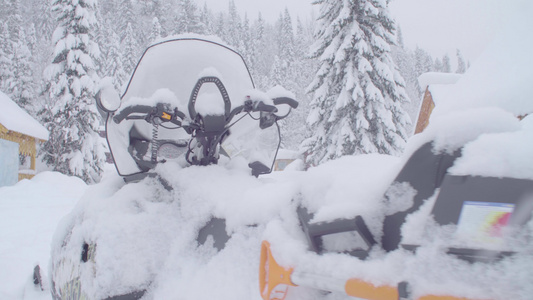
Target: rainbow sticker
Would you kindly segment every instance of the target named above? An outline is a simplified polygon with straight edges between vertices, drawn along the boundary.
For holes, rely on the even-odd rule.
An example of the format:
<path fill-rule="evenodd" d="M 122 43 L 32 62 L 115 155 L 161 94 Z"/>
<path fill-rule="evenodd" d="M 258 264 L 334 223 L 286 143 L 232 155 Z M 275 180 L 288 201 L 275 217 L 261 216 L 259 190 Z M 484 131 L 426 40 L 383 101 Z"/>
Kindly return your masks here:
<path fill-rule="evenodd" d="M 507 203 L 481 202 L 471 201 L 464 201 L 457 227 L 457 237 L 462 241 L 469 243 L 474 243 L 481 247 L 485 247 L 493 245 L 501 245 L 503 242 L 505 228 L 509 223 L 515 205 Z"/>

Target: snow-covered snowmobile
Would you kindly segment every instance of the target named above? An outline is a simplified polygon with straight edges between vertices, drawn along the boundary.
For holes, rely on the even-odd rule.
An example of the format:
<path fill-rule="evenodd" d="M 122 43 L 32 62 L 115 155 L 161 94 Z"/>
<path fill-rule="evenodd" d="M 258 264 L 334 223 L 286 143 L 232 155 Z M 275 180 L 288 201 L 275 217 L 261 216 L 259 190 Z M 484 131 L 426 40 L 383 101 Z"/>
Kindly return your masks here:
<path fill-rule="evenodd" d="M 157 273 L 154 269 L 163 267 L 162 252 L 167 253 L 172 246 L 168 239 L 179 234 L 174 224 L 157 225 L 168 211 L 183 205 L 171 199 L 183 191 L 168 179 L 181 169 L 190 166 L 204 166 L 230 163 L 228 158 L 235 158 L 240 163 L 245 162 L 254 177 L 270 173 L 280 144 L 280 133 L 277 121 L 286 117 L 298 104 L 293 95 L 279 86 L 266 93 L 257 91 L 243 58 L 236 52 L 223 44 L 200 37 L 192 36 L 169 39 L 152 45 L 145 51 L 121 98 L 110 85 L 102 87 L 97 95 L 98 107 L 106 118 L 106 132 L 109 148 L 118 173 L 127 184 L 105 179 L 94 189 L 108 199 L 97 209 L 99 199 L 94 200 L 89 209 L 78 209 L 59 229 L 54 241 L 51 262 L 51 291 L 54 299 L 114 299 L 129 300 L 143 297 Z M 196 240 L 199 245 L 210 244 L 218 251 L 222 250 L 230 238 L 224 218 L 212 217 L 197 228 Z M 111 216 L 119 203 L 129 203 L 121 211 L 131 210 L 130 204 L 142 211 L 155 203 L 163 203 L 159 217 L 157 212 L 147 213 L 146 225 L 139 225 L 139 221 L 119 220 L 121 215 Z M 134 259 L 120 263 L 121 259 L 133 251 L 139 253 Z M 146 259 L 145 269 L 138 270 L 135 265 Z M 132 243 L 126 246 L 124 242 L 112 244 L 120 238 Z M 146 202 L 140 195 L 149 189 L 146 198 L 152 199 Z M 153 240 L 142 239 L 143 232 Z M 97 236 L 98 227 L 105 233 Z M 127 189 L 139 189 L 133 193 Z M 166 226 L 157 232 L 158 226 Z"/>
<path fill-rule="evenodd" d="M 307 209 L 305 199 L 294 199 L 299 204 L 295 216 L 298 220 L 300 229 L 277 225 L 274 237 L 263 241 L 259 274 L 261 296 L 265 300 L 298 299 L 292 298 L 296 285 L 326 292 L 321 295 L 327 300 L 330 292 L 337 292 L 331 299 L 351 298 L 377 300 L 417 299 L 422 300 L 515 299 L 529 299 L 532 257 L 531 246 L 533 199 L 533 181 L 529 179 L 502 173 L 496 161 L 478 159 L 483 164 L 496 164 L 494 168 L 486 167 L 492 174 L 481 172 L 473 174 L 462 171 L 449 172 L 452 166 L 459 171 L 461 164 L 468 167 L 462 170 L 472 170 L 472 146 L 465 151 L 467 142 L 484 142 L 506 136 L 498 130 L 491 136 L 491 132 L 480 132 L 469 139 L 444 145 L 446 138 L 428 139 L 413 151 L 381 199 L 380 211 L 364 211 L 352 218 L 316 219 L 317 208 Z M 509 161 L 510 153 L 496 151 L 503 162 Z M 463 127 L 450 136 L 460 140 L 465 131 Z M 497 118 L 485 118 L 496 124 Z M 531 166 L 524 166 L 523 170 L 531 170 Z M 476 124 L 477 128 L 488 127 L 484 125 Z M 508 117 L 513 124 L 519 122 Z"/>

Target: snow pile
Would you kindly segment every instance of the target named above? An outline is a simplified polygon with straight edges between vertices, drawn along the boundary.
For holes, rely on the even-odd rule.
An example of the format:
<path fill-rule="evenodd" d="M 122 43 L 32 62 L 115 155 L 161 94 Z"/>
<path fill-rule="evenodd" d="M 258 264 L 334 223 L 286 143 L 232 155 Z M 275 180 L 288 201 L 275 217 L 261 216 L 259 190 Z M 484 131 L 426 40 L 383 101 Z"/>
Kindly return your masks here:
<path fill-rule="evenodd" d="M 455 175 L 471 175 L 501 177 L 509 177 L 533 180 L 533 138 L 533 114 L 520 122 L 521 127 L 511 131 L 507 132 L 487 134 L 483 135 L 463 148 L 461 157 L 456 161 L 454 165 L 449 171 Z"/>
<path fill-rule="evenodd" d="M 78 177 L 70 177 L 54 172 L 44 172 L 38 174 L 31 180 L 23 180 L 13 186 L 0 188 L 0 242 L 0 264 L 1 268 L 0 277 L 0 299 L 50 299 L 48 290 L 45 297 L 26 287 L 31 285 L 30 280 L 33 269 L 36 264 L 40 264 L 45 276 L 50 256 L 50 240 L 57 226 L 58 220 L 70 211 L 88 186 Z"/>
<path fill-rule="evenodd" d="M 429 86 L 437 84 L 438 85 L 444 85 L 455 84 L 462 76 L 462 74 L 450 73 L 431 72 L 427 72 L 419 76 L 418 80 L 419 86 L 424 89 Z"/>
<path fill-rule="evenodd" d="M 519 10 L 499 35 L 456 84 L 452 86 L 435 86 L 430 90 L 437 102 L 433 115 L 442 115 L 454 110 L 463 110 L 471 108 L 491 106 L 499 107 L 518 116 L 524 115 L 533 112 L 533 102 L 531 98 L 533 94 L 533 59 L 529 53 L 533 46 L 533 37 L 530 33 L 530 29 L 533 28 L 533 20 L 531 16 L 533 12 L 533 4 L 522 0 Z"/>

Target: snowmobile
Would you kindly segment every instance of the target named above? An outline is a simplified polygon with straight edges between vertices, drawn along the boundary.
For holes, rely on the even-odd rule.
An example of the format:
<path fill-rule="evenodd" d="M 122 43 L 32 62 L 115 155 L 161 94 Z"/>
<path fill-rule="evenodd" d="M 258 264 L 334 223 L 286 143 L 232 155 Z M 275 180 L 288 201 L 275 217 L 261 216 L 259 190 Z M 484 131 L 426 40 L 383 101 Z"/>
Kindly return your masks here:
<path fill-rule="evenodd" d="M 531 231 L 533 204 L 533 180 L 508 176 L 486 176 L 478 174 L 457 174 L 449 171 L 465 154 L 465 143 L 451 149 L 443 149 L 439 141 L 429 139 L 409 154 L 405 163 L 382 197 L 381 212 L 363 213 L 352 218 L 315 219 L 317 211 L 308 208 L 302 196 L 295 199 L 297 222 L 285 222 L 300 224 L 298 229 L 286 225 L 284 229 L 277 228 L 276 238 L 264 240 L 261 247 L 259 277 L 260 295 L 265 300 L 298 299 L 292 296 L 301 287 L 322 292 L 323 299 L 339 299 L 400 300 L 415 299 L 424 300 L 511 299 L 527 299 L 531 296 L 527 289 L 532 274 L 520 268 L 531 264 Z M 279 239 L 280 231 L 285 232 L 284 239 Z"/>
<path fill-rule="evenodd" d="M 114 164 L 124 183 L 105 179 L 94 188 L 110 198 L 105 206 L 121 205 L 127 202 L 126 209 L 141 209 L 164 202 L 165 206 L 180 207 L 172 198 L 181 192 L 169 179 L 174 173 L 191 166 L 206 166 L 231 163 L 230 158 L 240 162 L 246 162 L 251 174 L 256 177 L 271 172 L 280 143 L 280 131 L 278 121 L 288 116 L 291 110 L 299 106 L 293 94 L 278 86 L 266 93 L 255 90 L 253 81 L 243 58 L 235 51 L 219 42 L 199 36 L 169 38 L 147 48 L 136 67 L 121 98 L 110 83 L 102 87 L 96 97 L 98 107 L 106 121 L 106 137 Z M 128 256 L 128 247 L 137 249 L 140 259 L 147 259 L 147 265 L 158 259 L 161 253 L 172 246 L 169 242 L 170 234 L 156 232 L 158 224 L 148 231 L 144 225 L 135 229 L 127 228 L 138 226 L 135 221 L 128 226 L 113 222 L 112 217 L 101 225 L 106 233 L 113 232 L 112 226 L 118 228 L 107 242 L 90 232 L 99 226 L 95 223 L 112 213 L 112 208 L 102 207 L 96 212 L 80 209 L 60 226 L 53 243 L 51 263 L 51 292 L 54 299 L 117 299 L 124 300 L 139 299 L 144 296 L 156 274 L 153 269 L 162 268 L 162 260 L 151 270 L 138 270 L 131 266 L 139 262 L 128 262 L 115 268 L 122 270 L 132 267 L 133 271 L 125 271 L 119 275 L 101 270 L 107 268 L 113 269 L 121 256 Z M 221 251 L 230 239 L 224 218 L 213 216 L 198 229 L 196 239 L 198 245 L 211 244 L 216 251 Z M 131 200 L 148 189 L 152 190 L 148 195 L 152 200 L 141 205 L 142 200 Z M 123 244 L 110 246 L 119 236 L 132 243 L 121 253 Z M 151 213 L 146 224 L 151 225 L 160 221 L 156 213 Z M 156 237 L 152 242 L 140 241 L 144 229 L 147 236 Z M 173 225 L 168 223 L 166 230 L 177 236 L 179 229 L 167 229 Z M 128 189 L 139 189 L 135 192 L 127 192 Z M 99 265 L 106 255 L 107 261 Z M 160 210 L 163 215 L 169 208 Z M 94 226 L 88 230 L 82 226 Z M 140 271 L 148 274 L 134 274 Z M 101 192 L 108 189 L 114 192 Z"/>

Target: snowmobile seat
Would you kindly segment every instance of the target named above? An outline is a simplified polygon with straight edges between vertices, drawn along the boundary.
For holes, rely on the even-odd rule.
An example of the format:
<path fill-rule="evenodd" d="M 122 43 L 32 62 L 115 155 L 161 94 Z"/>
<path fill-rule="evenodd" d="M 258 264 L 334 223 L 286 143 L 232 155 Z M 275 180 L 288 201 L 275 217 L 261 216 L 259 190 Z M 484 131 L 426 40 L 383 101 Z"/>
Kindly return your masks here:
<path fill-rule="evenodd" d="M 460 156 L 460 149 L 450 154 L 446 152 L 434 153 L 433 142 L 428 142 L 415 151 L 408 160 L 391 185 L 398 184 L 407 183 L 417 192 L 413 199 L 412 206 L 405 210 L 394 213 L 385 217 L 383 225 L 382 248 L 387 251 L 392 251 L 396 249 L 400 246 L 401 236 L 401 227 L 408 215 L 418 210 L 425 200 L 431 197 L 440 186 L 448 168 L 452 166 L 456 158 Z M 386 199 L 391 203 L 396 199 Z"/>
<path fill-rule="evenodd" d="M 452 225 L 456 226 L 454 234 L 462 239 L 461 246 L 449 246 L 447 253 L 470 262 L 490 262 L 514 254 L 515 250 L 504 238 L 506 226 L 517 228 L 523 227 L 532 219 L 533 203 L 533 180 L 520 179 L 471 176 L 455 176 L 447 174 L 444 179 L 431 213 L 436 223 L 441 226 Z M 407 249 L 416 249 L 418 245 L 401 245 Z"/>
<path fill-rule="evenodd" d="M 433 195 L 442 182 L 448 169 L 459 155 L 459 150 L 451 154 L 444 152 L 435 155 L 432 142 L 428 142 L 415 151 L 404 166 L 391 185 L 407 183 L 417 191 L 411 206 L 403 211 L 385 216 L 383 226 L 382 247 L 387 251 L 392 251 L 399 248 L 401 240 L 401 227 L 410 213 L 417 211 L 424 201 Z M 341 251 L 364 260 L 368 256 L 370 249 L 378 242 L 369 230 L 362 216 L 356 216 L 351 219 L 337 219 L 329 222 L 309 223 L 313 216 L 306 208 L 299 207 L 297 211 L 301 226 L 306 235 L 310 249 L 318 254 L 328 251 L 327 240 L 330 236 L 343 234 L 344 241 L 352 241 L 350 249 Z M 396 199 L 387 199 L 391 202 Z M 333 251 L 339 252 L 339 249 Z"/>

